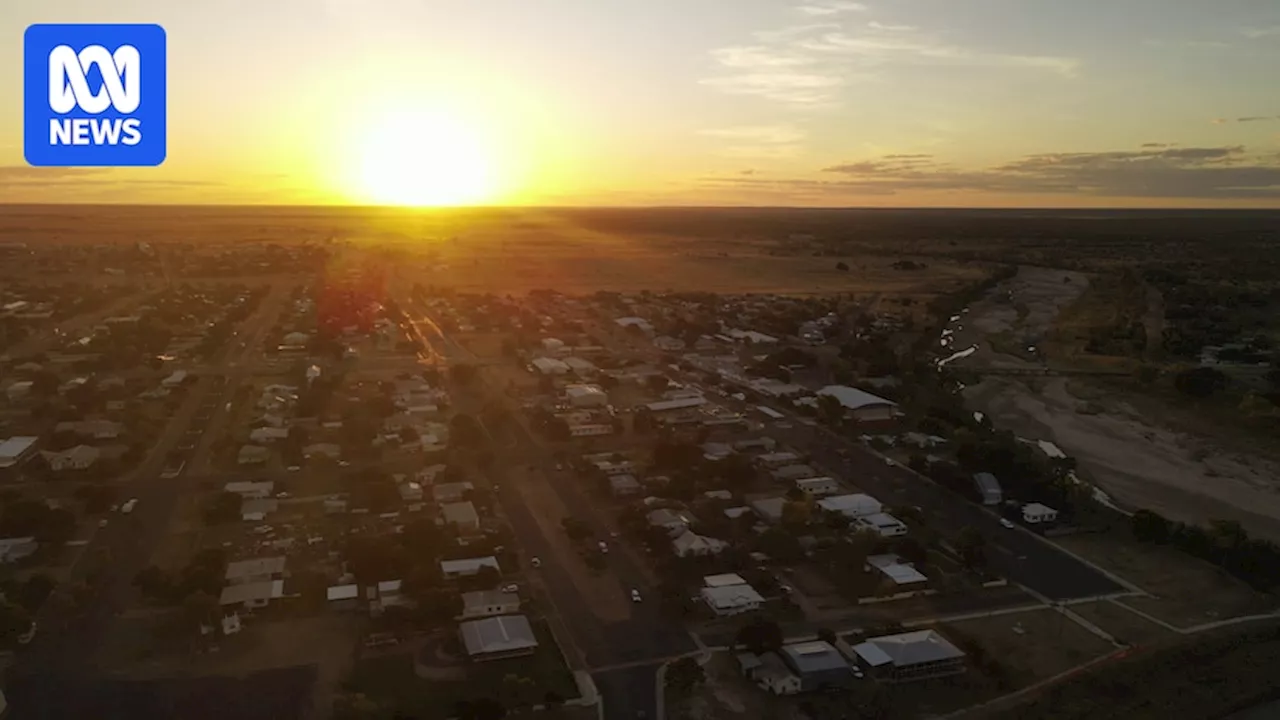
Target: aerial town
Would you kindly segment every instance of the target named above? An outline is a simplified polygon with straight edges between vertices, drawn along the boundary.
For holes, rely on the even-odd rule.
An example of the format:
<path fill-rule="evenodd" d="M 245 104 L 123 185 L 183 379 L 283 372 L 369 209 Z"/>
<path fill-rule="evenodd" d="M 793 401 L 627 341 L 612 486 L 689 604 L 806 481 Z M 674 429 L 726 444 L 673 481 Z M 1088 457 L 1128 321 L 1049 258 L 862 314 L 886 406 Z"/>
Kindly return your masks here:
<path fill-rule="evenodd" d="M 348 718 L 759 718 L 1042 717 L 1043 703 L 1090 703 L 1098 667 L 1147 683 L 1175 662 L 1205 664 L 1277 611 L 1275 530 L 1240 513 L 1193 521 L 1180 500 L 1142 505 L 1072 454 L 1068 440 L 1108 412 L 1105 396 L 1078 396 L 1059 444 L 1043 423 L 1010 421 L 1011 410 L 1066 382 L 1135 382 L 1130 366 L 1051 363 L 1047 325 L 1105 285 L 1075 270 L 987 265 L 922 300 L 890 292 L 771 293 L 635 290 L 481 292 L 445 286 L 372 249 L 332 240 L 177 253 L 145 242 L 52 249 L 5 245 L 0 296 L 0 638 L 9 703 L 46 709 L 39 717 L 109 717 L 91 709 L 116 706 L 125 717 Z M 1209 346 L 1170 383 L 1208 396 L 1233 364 L 1263 384 L 1269 356 L 1260 336 L 1237 335 Z M 1007 396 L 983 406 L 972 390 L 992 383 Z M 1044 383 L 1037 393 L 1007 399 L 1009 383 Z M 1234 662 L 1231 674 L 1266 672 L 1266 662 Z M 886 273 L 931 272 L 901 258 Z"/>

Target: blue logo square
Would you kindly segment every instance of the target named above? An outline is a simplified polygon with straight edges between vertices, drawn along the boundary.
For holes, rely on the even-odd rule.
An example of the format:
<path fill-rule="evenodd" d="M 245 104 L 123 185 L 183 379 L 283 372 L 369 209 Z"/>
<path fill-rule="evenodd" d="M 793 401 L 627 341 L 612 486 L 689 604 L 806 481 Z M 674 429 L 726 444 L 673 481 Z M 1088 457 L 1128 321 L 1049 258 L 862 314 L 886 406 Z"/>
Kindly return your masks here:
<path fill-rule="evenodd" d="M 166 92 L 167 80 L 166 33 L 159 24 L 35 24 L 28 27 L 24 36 L 24 154 L 29 165 L 51 167 L 159 166 L 165 159 L 167 152 Z"/>

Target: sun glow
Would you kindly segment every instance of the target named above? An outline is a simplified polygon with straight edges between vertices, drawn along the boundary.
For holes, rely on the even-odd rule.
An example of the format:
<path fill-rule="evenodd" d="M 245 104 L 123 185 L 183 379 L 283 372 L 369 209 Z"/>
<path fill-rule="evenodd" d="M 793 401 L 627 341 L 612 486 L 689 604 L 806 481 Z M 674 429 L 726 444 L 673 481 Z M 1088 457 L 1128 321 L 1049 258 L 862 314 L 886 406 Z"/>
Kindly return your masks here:
<path fill-rule="evenodd" d="M 378 204 L 406 206 L 466 206 L 493 200 L 499 189 L 496 161 L 480 134 L 475 128 L 446 115 L 433 112 L 415 111 L 388 114 L 364 131 L 364 140 L 356 158 L 355 190 L 366 201 Z"/>

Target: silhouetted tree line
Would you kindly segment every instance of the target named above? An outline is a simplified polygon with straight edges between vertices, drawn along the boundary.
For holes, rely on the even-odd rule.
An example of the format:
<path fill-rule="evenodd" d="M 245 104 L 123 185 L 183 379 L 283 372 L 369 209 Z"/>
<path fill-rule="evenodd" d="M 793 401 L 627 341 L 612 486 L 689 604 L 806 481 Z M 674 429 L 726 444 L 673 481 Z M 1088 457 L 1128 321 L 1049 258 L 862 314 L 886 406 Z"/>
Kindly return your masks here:
<path fill-rule="evenodd" d="M 1191 555 L 1215 564 L 1255 588 L 1264 592 L 1280 586 L 1280 547 L 1269 541 L 1251 537 L 1237 522 L 1216 520 L 1207 528 L 1167 519 L 1154 511 L 1140 509 L 1131 517 L 1131 529 L 1136 538 L 1145 542 L 1170 545 Z"/>

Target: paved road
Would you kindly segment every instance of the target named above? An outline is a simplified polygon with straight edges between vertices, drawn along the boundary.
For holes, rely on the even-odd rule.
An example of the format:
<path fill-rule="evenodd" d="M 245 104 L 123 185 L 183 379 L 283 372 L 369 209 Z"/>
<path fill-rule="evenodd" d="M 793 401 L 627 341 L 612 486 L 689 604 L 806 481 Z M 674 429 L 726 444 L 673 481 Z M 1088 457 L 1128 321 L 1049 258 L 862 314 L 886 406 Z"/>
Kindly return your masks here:
<path fill-rule="evenodd" d="M 234 385 L 217 376 L 197 379 L 152 451 L 125 484 L 125 495 L 139 500 L 132 514 L 114 516 L 106 527 L 97 532 L 67 584 L 84 582 L 95 592 L 84 612 L 75 617 L 54 603 L 47 603 L 40 616 L 40 631 L 30 646 L 19 656 L 6 691 L 14 717 L 21 719 L 77 717 L 69 699 L 94 690 L 93 654 L 116 616 L 128 605 L 133 594 L 132 580 L 149 562 L 154 549 L 165 541 L 171 516 L 182 495 L 192 487 L 190 478 L 163 479 L 160 475 L 169 452 L 175 449 L 202 405 L 211 400 L 225 403 L 225 396 L 234 391 Z M 256 334 L 263 332 L 270 318 L 264 316 L 272 304 L 265 302 L 243 327 Z M 233 352 L 230 346 L 222 351 L 225 359 Z"/>
<path fill-rule="evenodd" d="M 1097 570 L 1024 531 L 1003 528 L 993 516 L 977 505 L 900 467 L 887 465 L 881 458 L 856 441 L 837 439 L 823 429 L 806 425 L 796 420 L 789 428 L 771 427 L 769 433 L 780 441 L 808 454 L 817 465 L 836 472 L 886 505 L 914 505 L 922 509 L 929 523 L 952 538 L 965 526 L 975 527 L 988 539 L 987 559 L 992 570 L 1051 599 L 1064 600 L 1121 592 L 1125 589 Z M 843 447 L 848 455 L 843 458 L 838 451 Z"/>
<path fill-rule="evenodd" d="M 587 523 L 598 538 L 607 538 L 611 530 L 605 518 L 571 473 L 558 472 L 553 452 L 533 437 L 522 423 L 512 421 L 498 436 L 500 451 L 491 471 L 504 512 L 525 556 L 538 556 L 543 566 L 533 571 L 551 606 L 548 615 L 573 665 L 590 670 L 632 663 L 643 663 L 636 667 L 593 674 L 608 718 L 634 720 L 638 717 L 656 717 L 655 670 L 665 659 L 695 650 L 695 644 L 681 624 L 662 613 L 657 593 L 628 549 L 619 547 L 608 555 L 608 574 L 617 580 L 617 592 L 625 599 L 635 587 L 646 601 L 632 605 L 632 615 L 625 621 L 607 622 L 595 615 L 592 601 L 578 590 L 563 562 L 583 562 L 575 556 L 567 558 L 558 553 L 529 508 L 518 500 L 518 493 L 503 489 L 508 467 L 531 464 L 571 515 Z M 474 362 L 474 356 L 448 338 L 430 318 L 426 308 L 409 297 L 402 305 L 434 359 Z M 461 397 L 455 399 L 462 410 L 467 400 Z"/>

